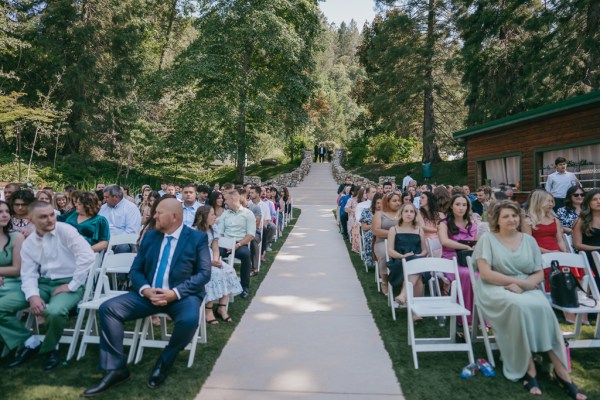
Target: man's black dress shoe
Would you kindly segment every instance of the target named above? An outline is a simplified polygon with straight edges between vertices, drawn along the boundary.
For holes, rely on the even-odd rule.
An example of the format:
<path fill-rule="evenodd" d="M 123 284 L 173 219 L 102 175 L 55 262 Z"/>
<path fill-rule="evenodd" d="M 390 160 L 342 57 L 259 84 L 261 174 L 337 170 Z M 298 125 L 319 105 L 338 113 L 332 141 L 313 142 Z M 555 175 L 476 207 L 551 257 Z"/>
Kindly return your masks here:
<path fill-rule="evenodd" d="M 43 368 L 45 371 L 49 371 L 54 369 L 55 368 L 59 365 L 61 361 L 59 357 L 59 354 L 57 350 L 53 350 L 55 351 L 50 352 L 47 357 L 43 364 Z"/>
<path fill-rule="evenodd" d="M 109 371 L 102 379 L 99 384 L 95 386 L 84 391 L 82 395 L 84 397 L 94 397 L 106 391 L 110 388 L 126 381 L 129 380 L 130 376 L 129 370 L 125 368 L 126 369 L 113 370 Z"/>
<path fill-rule="evenodd" d="M 159 387 L 166 380 L 168 367 L 160 361 L 158 361 L 153 370 L 148 380 L 147 385 L 150 389 L 155 389 Z"/>
<path fill-rule="evenodd" d="M 240 297 L 244 299 L 248 298 L 249 294 L 247 290 L 243 290 L 240 294 Z"/>
<path fill-rule="evenodd" d="M 18 366 L 29 360 L 38 354 L 40 349 L 41 345 L 39 345 L 35 348 L 24 347 L 16 353 L 14 359 L 8 363 L 8 368 L 13 368 Z"/>

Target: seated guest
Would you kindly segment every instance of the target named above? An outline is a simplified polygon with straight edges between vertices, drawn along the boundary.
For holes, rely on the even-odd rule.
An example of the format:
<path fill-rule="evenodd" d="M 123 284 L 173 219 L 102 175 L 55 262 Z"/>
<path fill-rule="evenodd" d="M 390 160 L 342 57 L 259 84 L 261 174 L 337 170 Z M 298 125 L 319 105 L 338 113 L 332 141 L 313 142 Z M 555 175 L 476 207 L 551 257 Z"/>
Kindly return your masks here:
<path fill-rule="evenodd" d="M 398 193 L 390 192 L 384 196 L 382 203 L 382 210 L 376 212 L 373 216 L 372 230 L 375 237 L 374 252 L 377 259 L 381 281 L 381 291 L 386 297 L 388 294 L 388 274 L 385 253 L 385 239 L 388 237 L 389 229 L 396 225 L 398 218 L 398 212 L 401 206 L 401 198 Z"/>
<path fill-rule="evenodd" d="M 472 212 L 478 214 L 485 221 L 487 217 L 486 213 L 491 199 L 491 189 L 487 186 L 482 186 L 477 189 L 476 195 L 476 199 L 472 203 Z"/>
<path fill-rule="evenodd" d="M 21 189 L 11 194 L 8 203 L 10 207 L 12 218 L 11 222 L 13 229 L 19 231 L 26 237 L 33 232 L 34 228 L 28 217 L 28 206 L 35 201 L 35 197 L 31 190 L 25 189 Z"/>
<path fill-rule="evenodd" d="M 374 267 L 374 263 L 376 262 L 373 257 L 373 235 L 372 226 L 373 216 L 377 212 L 382 210 L 382 203 L 383 193 L 376 193 L 376 188 L 371 188 L 373 195 L 370 201 L 371 203 L 370 207 L 363 209 L 360 219 L 361 227 L 363 234 L 363 243 L 364 241 L 363 255 L 368 268 Z"/>
<path fill-rule="evenodd" d="M 551 306 L 542 291 L 538 290 L 543 278 L 541 252 L 534 239 L 530 236 L 519 232 L 521 213 L 518 204 L 510 201 L 500 201 L 491 207 L 489 218 L 491 232 L 483 234 L 476 246 L 473 256 L 474 264 L 480 275 L 476 283 L 479 302 L 486 320 L 491 324 L 503 361 L 503 372 L 505 377 L 513 381 L 521 380 L 526 390 L 537 396 L 542 394 L 536 377 L 537 375 L 532 353 L 546 352 L 554 367 L 554 374 L 559 384 L 565 388 L 573 399 L 583 400 L 587 397 L 579 391 L 570 377 L 567 368 L 568 363 L 561 329 Z"/>
<path fill-rule="evenodd" d="M 74 309 L 82 298 L 88 273 L 95 261 L 95 256 L 90 246 L 74 227 L 57 221 L 52 206 L 46 202 L 35 201 L 29 205 L 29 215 L 36 230 L 23 243 L 21 251 L 21 290 L 9 293 L 0 299 L 0 335 L 9 349 L 14 349 L 23 344 L 23 347 L 8 364 L 9 368 L 18 366 L 35 356 L 38 352 L 47 355 L 43 365 L 43 370 L 52 370 L 61 363 L 56 349 L 68 320 L 70 310 Z M 47 329 L 43 343 L 16 317 L 17 312 L 28 307 L 35 316 L 43 317 Z"/>
<path fill-rule="evenodd" d="M 76 212 L 76 211 L 71 201 L 71 194 L 63 192 L 57 192 L 54 197 L 54 203 L 53 205 L 55 209 L 59 211 L 60 214 L 57 216 L 57 220 L 61 222 L 65 222 L 68 217 L 72 214 Z"/>
<path fill-rule="evenodd" d="M 562 227 L 563 232 L 570 234 L 575 223 L 581 211 L 581 206 L 583 203 L 585 193 L 580 186 L 572 186 L 567 190 L 564 205 L 557 210 L 556 213 Z"/>
<path fill-rule="evenodd" d="M 398 223 L 394 227 L 389 229 L 387 241 L 388 253 L 390 260 L 398 260 L 405 259 L 408 261 L 426 256 L 427 252 L 427 248 L 423 232 L 419 225 L 417 217 L 418 209 L 411 203 L 407 203 L 402 205 L 399 211 Z M 424 287 L 422 278 L 420 274 L 413 274 L 408 276 L 414 288 L 415 296 L 422 296 Z M 401 293 L 395 300 L 400 304 L 405 305 L 407 300 L 406 289 L 406 282 L 403 282 Z"/>
<path fill-rule="evenodd" d="M 265 255 L 268 245 L 273 239 L 277 229 L 271 219 L 271 215 L 268 203 L 261 201 L 261 187 L 256 185 L 251 185 L 249 193 L 249 197 L 250 203 L 260 207 L 261 213 L 261 217 L 263 220 L 263 231 L 259 238 L 262 242 L 261 252 L 260 256 L 262 261 L 265 262 Z M 260 233 L 260 228 L 256 230 Z"/>
<path fill-rule="evenodd" d="M 402 196 L 402 204 L 413 204 L 414 199 L 413 195 L 409 192 L 403 192 L 401 196 Z"/>
<path fill-rule="evenodd" d="M 21 190 L 20 184 L 16 183 L 8 183 L 5 187 L 3 191 L 3 200 L 8 203 L 10 198 L 11 194 L 19 190 Z"/>
<path fill-rule="evenodd" d="M 242 292 L 242 287 L 233 266 L 222 262 L 219 258 L 218 235 L 213 229 L 216 219 L 214 211 L 209 205 L 199 207 L 196 215 L 193 227 L 207 234 L 208 238 L 209 249 L 211 257 L 211 277 L 209 282 L 205 285 L 206 293 L 206 322 L 209 324 L 218 324 L 213 312 L 214 302 L 217 301 L 217 313 L 224 322 L 232 322 L 232 318 L 227 313 L 227 307 L 230 295 L 234 296 Z"/>
<path fill-rule="evenodd" d="M 208 203 L 214 210 L 215 214 L 217 218 L 217 222 L 225 210 L 225 199 L 222 193 L 216 190 L 211 193 Z"/>
<path fill-rule="evenodd" d="M 438 238 L 438 226 L 440 221 L 445 218 L 445 214 L 438 211 L 435 196 L 430 192 L 422 192 L 420 196 L 420 200 L 419 217 L 421 221 L 421 225 L 426 239 L 429 238 Z"/>
<path fill-rule="evenodd" d="M 445 214 L 448 209 L 450 205 L 450 202 L 452 198 L 449 191 L 443 186 L 438 186 L 434 188 L 432 193 L 434 194 L 436 201 L 436 207 L 438 211 Z"/>
<path fill-rule="evenodd" d="M 260 227 L 262 216 L 262 211 L 260 205 L 248 200 L 246 189 L 241 188 L 237 189 L 240 196 L 240 202 L 242 206 L 249 209 L 253 214 L 256 220 L 256 230 L 254 238 L 250 243 L 251 254 L 252 258 L 252 269 L 251 276 L 255 276 L 258 272 L 258 265 L 260 254 L 258 254 L 258 245 L 261 240 L 262 230 Z M 248 185 L 249 189 L 253 185 Z"/>
<path fill-rule="evenodd" d="M 129 185 L 124 185 L 120 188 L 122 188 L 124 195 L 124 199 L 125 199 L 135 204 L 136 203 L 135 200 L 131 194 L 130 188 Z"/>
<path fill-rule="evenodd" d="M 466 264 L 462 264 L 457 256 L 457 250 L 463 250 L 472 251 L 473 247 L 469 244 L 462 243 L 461 241 L 475 241 L 477 234 L 477 226 L 474 222 L 471 216 L 471 204 L 466 195 L 462 194 L 457 194 L 452 197 L 445 219 L 441 221 L 438 227 L 439 238 L 442 245 L 442 258 L 450 259 L 457 257 L 458 268 L 460 280 L 465 306 L 472 313 L 468 317 L 469 324 L 471 323 L 473 304 L 473 291 L 470 279 L 468 268 Z M 456 280 L 454 274 L 448 274 L 447 277 L 450 281 Z"/>
<path fill-rule="evenodd" d="M 110 237 L 110 231 L 108 222 L 105 217 L 98 215 L 99 209 L 97 196 L 93 193 L 89 192 L 76 192 L 74 199 L 76 211 L 76 213 L 70 215 L 65 222 L 76 228 L 77 230 L 91 246 L 94 252 L 99 252 L 108 248 Z"/>
<path fill-rule="evenodd" d="M 141 216 L 141 221 L 144 226 L 153 214 L 151 211 L 155 203 L 161 198 L 160 194 L 156 191 L 151 190 L 148 192 L 144 192 L 143 197 L 145 197 L 140 204 L 139 208 Z"/>
<path fill-rule="evenodd" d="M 282 195 L 282 199 L 285 205 L 284 210 L 285 214 L 287 214 L 291 213 L 292 202 L 292 198 L 288 188 L 284 185 L 281 189 Z"/>
<path fill-rule="evenodd" d="M 228 238 L 235 240 L 235 249 L 226 249 L 220 245 L 220 255 L 225 258 L 233 251 L 235 252 L 235 257 L 241 261 L 240 277 L 243 290 L 240 296 L 246 299 L 249 295 L 250 275 L 252 264 L 251 252 L 247 245 L 253 240 L 256 230 L 256 221 L 252 212 L 241 205 L 239 192 L 234 188 L 225 193 L 227 194 L 226 200 L 228 208 L 219 219 L 217 224 L 219 235 Z"/>
<path fill-rule="evenodd" d="M 122 234 L 138 233 L 141 226 L 141 216 L 135 204 L 129 201 L 124 199 L 124 194 L 121 188 L 117 185 L 109 185 L 103 190 L 105 204 L 100 209 L 99 214 L 107 219 L 110 227 L 110 235 L 114 236 Z M 122 245 L 114 246 L 113 250 L 115 253 L 130 252 L 134 250 L 128 243 Z"/>
<path fill-rule="evenodd" d="M 100 368 L 107 373 L 97 385 L 83 392 L 83 397 L 93 397 L 128 379 L 130 374 L 127 368 L 123 346 L 124 322 L 160 313 L 167 313 L 174 321 L 174 328 L 168 344 L 162 352 L 147 382 L 148 388 L 155 389 L 165 381 L 178 353 L 192 340 L 199 323 L 199 308 L 205 293 L 205 285 L 210 281 L 211 265 L 207 235 L 203 232 L 185 226 L 182 222 L 183 210 L 178 200 L 173 198 L 167 198 L 159 203 L 154 217 L 156 221 L 156 229 L 145 234 L 129 275 L 133 286 L 132 291 L 104 302 L 99 308 L 100 330 Z"/>
<path fill-rule="evenodd" d="M 21 248 L 24 238 L 20 232 L 16 231 L 12 231 L 12 226 L 10 213 L 8 204 L 0 199 L 0 298 L 12 292 L 21 291 L 20 269 L 21 271 L 21 258 L 20 254 Z"/>
<path fill-rule="evenodd" d="M 593 189 L 586 193 L 584 200 L 582 204 L 580 216 L 573 228 L 573 244 L 576 250 L 585 252 L 588 258 L 591 267 L 594 274 L 594 279 L 600 288 L 600 267 L 593 262 L 592 255 L 593 251 L 600 251 L 600 189 Z"/>
<path fill-rule="evenodd" d="M 142 185 L 140 193 L 138 193 L 135 197 L 135 203 L 139 206 L 142 202 L 152 190 L 151 186 L 146 184 L 145 184 L 143 185 Z"/>
<path fill-rule="evenodd" d="M 198 202 L 202 205 L 206 205 L 208 200 L 209 195 L 211 191 L 211 189 L 206 185 L 199 185 L 198 188 Z"/>
<path fill-rule="evenodd" d="M 187 226 L 191 227 L 194 222 L 195 216 L 198 209 L 201 205 L 196 199 L 197 195 L 196 187 L 194 183 L 187 183 L 183 188 L 182 196 L 183 198 L 182 206 L 183 208 L 183 223 Z"/>

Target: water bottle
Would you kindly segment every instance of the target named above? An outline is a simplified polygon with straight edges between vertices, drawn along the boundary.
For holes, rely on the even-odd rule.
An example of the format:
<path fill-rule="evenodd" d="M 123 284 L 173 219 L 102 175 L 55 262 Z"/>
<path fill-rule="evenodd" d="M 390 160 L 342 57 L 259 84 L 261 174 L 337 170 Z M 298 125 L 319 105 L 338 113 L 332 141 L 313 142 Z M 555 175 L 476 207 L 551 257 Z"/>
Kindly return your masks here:
<path fill-rule="evenodd" d="M 472 363 L 463 368 L 463 369 L 460 376 L 464 379 L 467 379 L 472 377 L 475 376 L 478 371 L 478 367 L 477 363 Z"/>
<path fill-rule="evenodd" d="M 478 368 L 484 376 L 489 377 L 495 377 L 495 372 L 493 368 L 486 360 L 482 358 L 483 359 L 478 359 L 476 363 Z"/>

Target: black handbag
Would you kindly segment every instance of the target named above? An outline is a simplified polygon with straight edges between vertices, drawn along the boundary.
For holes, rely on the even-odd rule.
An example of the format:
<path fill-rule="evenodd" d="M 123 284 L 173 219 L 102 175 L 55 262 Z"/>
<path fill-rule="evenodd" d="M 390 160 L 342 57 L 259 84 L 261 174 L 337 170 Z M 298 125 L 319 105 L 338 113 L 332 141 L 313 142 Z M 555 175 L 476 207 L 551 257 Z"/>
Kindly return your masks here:
<path fill-rule="evenodd" d="M 461 266 L 467 266 L 467 256 L 473 257 L 472 256 L 473 252 L 472 250 L 456 250 L 457 258 L 457 264 Z"/>
<path fill-rule="evenodd" d="M 579 283 L 572 274 L 568 267 L 560 268 L 557 260 L 553 260 L 551 263 L 551 270 L 549 279 L 550 283 L 551 298 L 553 303 L 558 306 L 568 308 L 575 308 L 579 306 L 577 290 Z"/>

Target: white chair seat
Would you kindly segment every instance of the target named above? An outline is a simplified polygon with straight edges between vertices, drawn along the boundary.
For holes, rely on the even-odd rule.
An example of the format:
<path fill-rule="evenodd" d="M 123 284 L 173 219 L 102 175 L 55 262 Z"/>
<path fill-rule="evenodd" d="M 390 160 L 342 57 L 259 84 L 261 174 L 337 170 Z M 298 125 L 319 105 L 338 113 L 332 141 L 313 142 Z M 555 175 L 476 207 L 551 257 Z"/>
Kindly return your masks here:
<path fill-rule="evenodd" d="M 470 315 L 470 311 L 461 305 L 456 303 L 452 303 L 450 297 L 418 297 L 420 298 L 415 298 L 412 307 L 413 313 L 419 316 L 424 317 L 447 316 L 455 316 Z"/>

